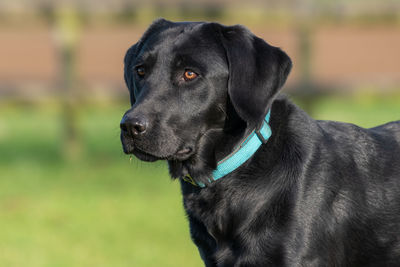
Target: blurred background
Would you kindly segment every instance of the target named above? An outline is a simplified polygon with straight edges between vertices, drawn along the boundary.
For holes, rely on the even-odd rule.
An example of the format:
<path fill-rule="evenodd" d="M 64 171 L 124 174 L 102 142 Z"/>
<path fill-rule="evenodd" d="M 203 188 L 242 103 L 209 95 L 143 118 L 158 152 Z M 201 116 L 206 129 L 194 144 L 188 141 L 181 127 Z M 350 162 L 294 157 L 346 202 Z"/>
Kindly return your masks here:
<path fill-rule="evenodd" d="M 126 50 L 135 43 L 149 24 L 158 17 L 174 20 L 216 21 L 226 24 L 243 24 L 270 43 L 285 50 L 293 60 L 294 68 L 283 91 L 315 118 L 345 121 L 369 127 L 400 118 L 400 0 L 252 0 L 248 1 L 228 0 L 167 1 L 83 0 L 6 0 L 0 2 L 0 266 L 186 266 L 193 267 L 202 266 L 197 250 L 190 240 L 188 228 L 182 206 L 178 183 L 169 180 L 165 162 L 150 164 L 139 162 L 123 154 L 119 139 L 119 121 L 129 104 L 128 93 L 123 81 L 123 57 Z"/>

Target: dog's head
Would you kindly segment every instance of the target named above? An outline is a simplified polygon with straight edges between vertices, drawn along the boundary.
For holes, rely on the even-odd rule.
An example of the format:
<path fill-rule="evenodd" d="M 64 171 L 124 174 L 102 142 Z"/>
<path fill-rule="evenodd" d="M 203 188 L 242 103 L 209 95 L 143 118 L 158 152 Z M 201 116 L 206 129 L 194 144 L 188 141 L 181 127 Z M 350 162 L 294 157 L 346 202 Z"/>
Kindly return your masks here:
<path fill-rule="evenodd" d="M 125 57 L 125 80 L 130 94 L 131 108 L 126 112 L 121 121 L 121 139 L 125 153 L 132 153 L 142 160 L 151 161 L 162 159 L 181 161 L 189 159 L 201 149 L 203 144 L 201 140 L 209 132 L 215 130 L 228 131 L 230 123 L 228 121 L 236 120 L 242 123 L 234 123 L 245 128 L 257 127 L 262 121 L 279 89 L 284 83 L 291 69 L 291 62 L 288 56 L 278 48 L 271 46 L 241 26 L 225 26 L 214 23 L 193 22 L 187 23 L 175 23 L 160 19 L 154 22 L 139 41 L 128 50 Z"/>

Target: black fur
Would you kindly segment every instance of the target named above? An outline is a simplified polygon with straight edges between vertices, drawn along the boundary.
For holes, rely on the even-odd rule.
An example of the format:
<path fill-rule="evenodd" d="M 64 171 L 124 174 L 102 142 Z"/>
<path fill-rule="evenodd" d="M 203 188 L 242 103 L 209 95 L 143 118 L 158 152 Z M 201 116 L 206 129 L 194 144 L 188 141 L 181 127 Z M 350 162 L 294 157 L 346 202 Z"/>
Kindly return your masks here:
<path fill-rule="evenodd" d="M 151 25 L 140 41 L 128 50 L 125 60 L 125 80 L 130 92 L 132 108 L 123 116 L 121 138 L 125 153 L 132 153 L 142 160 L 152 161 L 162 159 L 168 160 L 171 176 L 178 179 L 189 173 L 196 181 L 208 183 L 206 188 L 199 188 L 181 180 L 184 205 L 190 224 L 191 235 L 206 266 L 244 266 L 248 267 L 275 266 L 400 266 L 400 121 L 394 122 L 370 129 L 364 129 L 354 125 L 339 122 L 314 120 L 278 92 L 290 72 L 291 61 L 285 53 L 255 36 L 242 26 L 225 26 L 214 23 L 174 23 L 159 19 Z M 259 125 L 270 107 L 272 111 L 270 123 L 273 136 L 247 162 L 225 177 L 211 184 L 207 182 L 218 161 L 227 155 L 245 135 Z M 143 134 L 134 136 L 127 125 L 138 117 L 145 118 L 148 127 Z M 182 78 L 186 70 L 194 71 L 199 76 L 189 82 Z M 138 65 L 146 70 L 141 78 L 136 72 Z"/>

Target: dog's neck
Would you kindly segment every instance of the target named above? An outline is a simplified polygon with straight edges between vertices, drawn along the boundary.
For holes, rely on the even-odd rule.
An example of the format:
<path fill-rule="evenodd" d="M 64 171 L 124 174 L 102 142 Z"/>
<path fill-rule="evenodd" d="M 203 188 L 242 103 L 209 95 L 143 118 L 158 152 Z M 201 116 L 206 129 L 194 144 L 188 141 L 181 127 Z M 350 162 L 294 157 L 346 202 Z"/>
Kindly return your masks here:
<path fill-rule="evenodd" d="M 186 181 L 191 183 L 196 186 L 204 187 L 208 184 L 218 179 L 223 177 L 233 171 L 246 161 L 252 156 L 262 143 L 268 139 L 271 133 L 268 123 L 269 117 L 269 112 L 267 118 L 256 132 L 254 127 L 249 127 L 236 118 L 232 121 L 226 123 L 224 129 L 210 129 L 203 135 L 199 142 L 199 151 L 191 158 L 185 161 L 180 162 L 176 161 L 169 161 L 169 167 L 172 178 L 182 178 Z"/>

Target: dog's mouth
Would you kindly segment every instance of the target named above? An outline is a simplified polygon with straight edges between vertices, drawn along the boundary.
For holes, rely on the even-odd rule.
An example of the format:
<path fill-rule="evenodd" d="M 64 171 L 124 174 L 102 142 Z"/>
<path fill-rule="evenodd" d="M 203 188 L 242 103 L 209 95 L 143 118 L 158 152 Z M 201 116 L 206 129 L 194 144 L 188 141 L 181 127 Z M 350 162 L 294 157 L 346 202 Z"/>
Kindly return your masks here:
<path fill-rule="evenodd" d="M 186 160 L 195 153 L 191 147 L 187 147 L 180 149 L 176 152 L 172 154 L 168 155 L 157 155 L 140 148 L 137 146 L 131 146 L 129 150 L 124 149 L 125 154 L 131 154 L 135 155 L 138 159 L 144 161 L 153 162 L 159 160 L 176 160 L 181 161 Z"/>
<path fill-rule="evenodd" d="M 162 158 L 151 154 L 139 149 L 140 148 L 134 147 L 130 153 L 127 154 L 132 154 L 136 156 L 139 159 L 143 161 L 153 162 L 158 160 L 162 159 Z"/>
<path fill-rule="evenodd" d="M 140 160 L 144 161 L 153 162 L 159 160 L 166 160 L 183 161 L 188 159 L 195 154 L 194 146 L 187 144 L 176 144 L 175 148 L 174 150 L 174 146 L 155 149 L 153 149 L 160 146 L 155 142 L 143 143 L 133 140 L 125 135 L 122 131 L 121 136 L 121 141 L 123 150 L 125 154 L 131 154 L 135 156 Z"/>
<path fill-rule="evenodd" d="M 193 149 L 189 147 L 185 148 L 182 148 L 184 149 L 178 150 L 178 151 L 175 155 L 175 157 L 179 160 L 185 160 L 189 158 L 190 156 L 194 154 Z"/>

